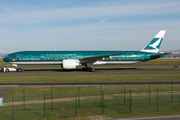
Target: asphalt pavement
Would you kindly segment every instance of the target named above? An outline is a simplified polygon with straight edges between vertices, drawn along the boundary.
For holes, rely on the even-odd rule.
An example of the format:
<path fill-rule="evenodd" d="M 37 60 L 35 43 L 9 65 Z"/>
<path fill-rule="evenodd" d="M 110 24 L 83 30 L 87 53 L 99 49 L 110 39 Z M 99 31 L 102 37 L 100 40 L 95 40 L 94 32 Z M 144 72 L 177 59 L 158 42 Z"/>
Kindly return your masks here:
<path fill-rule="evenodd" d="M 130 118 L 120 118 L 110 119 L 106 119 L 109 120 L 180 120 L 180 115 L 166 115 L 164 116 L 156 116 L 148 117 L 144 117 Z"/>
<path fill-rule="evenodd" d="M 119 73 L 128 72 L 165 72 L 170 71 L 168 72 L 180 71 L 180 68 L 151 68 L 153 69 L 147 68 L 104 68 L 102 69 L 95 69 L 94 73 L 95 72 L 121 72 Z M 8 72 L 11 73 L 17 74 L 30 73 L 68 73 L 77 72 L 81 73 L 88 72 L 90 71 L 84 71 L 80 69 L 71 70 L 57 69 L 32 69 L 34 68 L 30 69 L 26 70 L 26 69 L 22 72 Z M 5 72 L 0 72 L 0 74 L 4 73 Z"/>
<path fill-rule="evenodd" d="M 70 82 L 62 82 L 54 83 L 56 82 L 52 83 L 0 83 L 0 85 L 29 85 L 33 86 L 37 85 L 38 86 L 42 85 L 53 86 L 57 85 L 60 86 L 68 86 L 66 85 L 70 86 L 79 85 L 77 86 L 83 85 L 87 86 L 92 85 L 92 86 L 97 85 L 153 85 L 160 84 L 164 85 L 175 84 L 180 84 L 180 81 L 176 81 L 172 82 L 74 82 L 76 83 Z"/>

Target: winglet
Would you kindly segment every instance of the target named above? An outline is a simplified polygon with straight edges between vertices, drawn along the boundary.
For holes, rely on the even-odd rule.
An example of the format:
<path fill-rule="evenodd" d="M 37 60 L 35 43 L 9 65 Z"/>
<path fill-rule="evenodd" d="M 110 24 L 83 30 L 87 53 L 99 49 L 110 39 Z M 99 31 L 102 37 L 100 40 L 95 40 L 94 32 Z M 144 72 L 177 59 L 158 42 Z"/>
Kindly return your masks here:
<path fill-rule="evenodd" d="M 141 51 L 146 52 L 151 52 L 158 53 L 159 51 L 160 46 L 164 37 L 166 31 L 164 30 L 163 30 L 159 31 L 159 32 L 152 40 L 149 44 L 144 47 Z"/>

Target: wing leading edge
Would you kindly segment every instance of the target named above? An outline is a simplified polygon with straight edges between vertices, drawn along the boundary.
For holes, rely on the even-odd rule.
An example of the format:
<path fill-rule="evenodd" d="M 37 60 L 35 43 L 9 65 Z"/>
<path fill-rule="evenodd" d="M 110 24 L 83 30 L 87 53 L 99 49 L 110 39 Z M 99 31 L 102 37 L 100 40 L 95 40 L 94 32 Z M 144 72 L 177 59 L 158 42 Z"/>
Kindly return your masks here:
<path fill-rule="evenodd" d="M 109 57 L 119 55 L 126 54 L 128 53 L 120 53 L 118 54 L 112 54 L 99 56 L 90 57 L 84 58 L 79 59 L 79 60 L 82 64 L 87 63 L 93 63 L 97 61 L 98 60 L 100 60 L 104 58 L 111 58 Z"/>

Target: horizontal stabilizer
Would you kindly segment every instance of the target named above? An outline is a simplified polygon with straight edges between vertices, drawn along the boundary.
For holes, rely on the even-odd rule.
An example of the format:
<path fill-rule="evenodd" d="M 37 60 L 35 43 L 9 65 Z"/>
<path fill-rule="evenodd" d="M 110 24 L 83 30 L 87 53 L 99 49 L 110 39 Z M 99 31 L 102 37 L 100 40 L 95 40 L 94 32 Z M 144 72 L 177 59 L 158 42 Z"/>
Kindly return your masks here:
<path fill-rule="evenodd" d="M 162 53 L 162 54 L 150 55 L 148 56 L 152 58 L 150 59 L 155 59 L 160 57 L 162 55 L 167 55 L 172 53 Z"/>

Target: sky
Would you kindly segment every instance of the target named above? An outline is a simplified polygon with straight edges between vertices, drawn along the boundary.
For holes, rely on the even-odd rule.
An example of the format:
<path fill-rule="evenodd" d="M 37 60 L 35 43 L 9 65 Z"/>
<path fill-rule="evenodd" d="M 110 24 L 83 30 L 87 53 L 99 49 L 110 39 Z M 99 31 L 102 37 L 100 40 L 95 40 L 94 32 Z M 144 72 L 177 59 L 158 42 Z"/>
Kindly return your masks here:
<path fill-rule="evenodd" d="M 161 46 L 160 51 L 166 51 L 180 49 L 180 0 L 0 0 L 0 53 L 9 53 L 18 51 L 33 50 L 140 50 L 146 46 L 160 30 L 167 30 Z"/>

